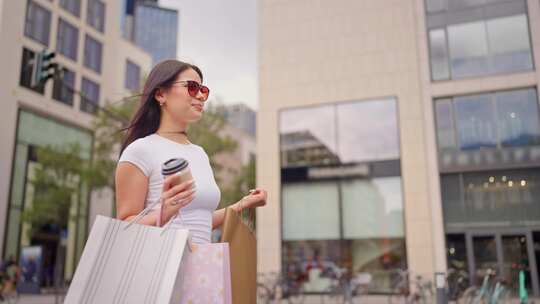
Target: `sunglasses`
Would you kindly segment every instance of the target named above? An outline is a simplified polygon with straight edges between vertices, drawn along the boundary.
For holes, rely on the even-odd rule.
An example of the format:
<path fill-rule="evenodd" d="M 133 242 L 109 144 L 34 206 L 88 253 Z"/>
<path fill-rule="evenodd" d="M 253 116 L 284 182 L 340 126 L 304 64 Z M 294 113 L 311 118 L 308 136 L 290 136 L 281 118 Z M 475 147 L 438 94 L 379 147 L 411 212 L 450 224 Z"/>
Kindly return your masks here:
<path fill-rule="evenodd" d="M 209 91 L 210 91 L 208 87 L 200 84 L 198 82 L 190 80 L 187 80 L 183 81 L 179 81 L 172 83 L 174 84 L 179 83 L 184 84 L 185 87 L 187 87 L 188 93 L 191 97 L 196 98 L 199 92 L 203 95 L 203 101 L 206 101 L 209 95 Z"/>

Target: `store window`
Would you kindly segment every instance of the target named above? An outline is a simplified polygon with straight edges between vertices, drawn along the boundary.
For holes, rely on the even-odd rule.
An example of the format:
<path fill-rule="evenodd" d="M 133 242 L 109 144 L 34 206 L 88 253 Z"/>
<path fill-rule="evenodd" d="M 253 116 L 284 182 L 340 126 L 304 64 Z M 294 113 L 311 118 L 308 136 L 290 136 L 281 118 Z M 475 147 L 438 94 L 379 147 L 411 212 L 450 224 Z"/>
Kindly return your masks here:
<path fill-rule="evenodd" d="M 284 110 L 280 113 L 280 133 L 282 189 L 282 266 L 288 278 L 302 285 L 306 292 L 327 292 L 340 268 L 345 269 L 353 276 L 370 275 L 372 282 L 370 292 L 392 292 L 391 275 L 396 268 L 407 268 L 406 259 L 403 214 L 403 203 L 399 156 L 399 139 L 397 125 L 397 108 L 395 99 L 381 99 Z"/>
<path fill-rule="evenodd" d="M 540 162 L 540 115 L 536 88 L 523 89 L 437 99 L 435 101 L 436 129 L 441 167 L 443 171 L 454 169 L 476 169 L 489 168 L 494 165 L 533 164 Z"/>

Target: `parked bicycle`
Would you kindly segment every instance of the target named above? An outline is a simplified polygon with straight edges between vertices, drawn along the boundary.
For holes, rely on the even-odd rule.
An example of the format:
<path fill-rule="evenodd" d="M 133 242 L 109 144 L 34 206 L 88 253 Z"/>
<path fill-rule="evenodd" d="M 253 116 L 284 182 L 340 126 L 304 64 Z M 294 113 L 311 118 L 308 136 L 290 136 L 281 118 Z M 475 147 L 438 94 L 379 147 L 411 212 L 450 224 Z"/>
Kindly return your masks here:
<path fill-rule="evenodd" d="M 457 302 L 465 304 L 491 304 L 508 303 L 510 296 L 510 291 L 507 283 L 503 280 L 497 277 L 496 272 L 488 268 L 485 274 L 480 287 L 473 286 L 467 289 L 464 293 L 462 298 Z"/>
<path fill-rule="evenodd" d="M 258 274 L 257 285 L 257 303 L 274 304 L 281 303 L 284 301 L 289 304 L 302 304 L 304 300 L 304 294 L 301 282 L 285 279 L 281 274 L 274 272 L 269 272 L 271 273 Z"/>
<path fill-rule="evenodd" d="M 434 296 L 433 285 L 431 281 L 424 279 L 421 275 L 416 275 L 412 280 L 408 277 L 412 276 L 407 270 L 397 269 L 394 274 L 394 277 L 392 281 L 392 288 L 395 293 L 389 296 L 389 304 L 409 304 L 413 303 L 426 304 L 431 304 L 434 300 Z M 413 290 L 409 290 L 411 286 Z"/>
<path fill-rule="evenodd" d="M 469 287 L 469 277 L 468 272 L 462 269 L 458 269 L 450 268 L 447 273 L 446 280 L 447 284 L 446 289 L 447 300 L 456 301 L 462 297 L 465 292 Z"/>
<path fill-rule="evenodd" d="M 337 268 L 333 270 L 333 279 L 331 284 L 322 297 L 322 303 L 327 304 L 333 303 L 340 304 L 357 304 L 362 303 L 362 296 L 366 294 L 372 279 L 370 273 L 358 273 L 354 275 L 346 268 Z"/>

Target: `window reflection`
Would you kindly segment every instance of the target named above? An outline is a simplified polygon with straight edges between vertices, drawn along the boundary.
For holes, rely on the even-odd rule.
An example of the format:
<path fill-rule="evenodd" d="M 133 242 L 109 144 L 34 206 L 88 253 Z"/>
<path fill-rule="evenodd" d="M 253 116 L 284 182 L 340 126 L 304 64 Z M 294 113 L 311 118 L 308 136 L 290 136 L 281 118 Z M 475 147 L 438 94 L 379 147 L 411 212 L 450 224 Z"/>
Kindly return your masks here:
<path fill-rule="evenodd" d="M 540 121 L 536 89 L 524 89 L 487 94 L 457 97 L 437 100 L 435 106 L 437 131 L 439 150 L 443 151 L 457 149 L 455 137 L 456 132 L 460 150 L 476 150 L 481 148 L 510 147 L 516 147 L 540 145 Z"/>
<path fill-rule="evenodd" d="M 497 118 L 499 131 L 502 146 L 506 147 L 530 145 L 536 145 L 540 144 L 540 127 L 536 91 L 532 89 L 527 90 L 513 91 L 498 93 L 496 97 L 497 105 L 496 103 L 498 113 Z"/>
<path fill-rule="evenodd" d="M 404 232 L 401 181 L 401 177 L 390 177 L 388 178 L 376 178 L 368 180 L 357 179 L 342 182 L 343 218 L 343 225 L 344 237 L 350 239 L 359 239 L 389 237 L 404 237 Z"/>
<path fill-rule="evenodd" d="M 533 68 L 528 22 L 526 14 L 507 16 L 456 24 L 450 24 L 442 28 L 439 23 L 437 28 L 429 29 L 430 56 L 432 75 L 433 80 L 455 79 L 492 74 L 525 71 Z M 450 3 L 460 4 L 451 0 Z"/>
<path fill-rule="evenodd" d="M 280 144 L 282 167 L 305 165 L 330 164 L 339 163 L 337 152 L 335 120 L 335 110 L 333 106 L 320 106 L 317 107 L 287 110 L 282 112 L 280 116 Z"/>
<path fill-rule="evenodd" d="M 332 240 L 283 242 L 283 270 L 290 283 L 302 285 L 304 291 L 308 293 L 321 292 L 328 292 L 334 284 L 339 272 L 344 268 L 352 272 L 353 277 L 367 276 L 371 277 L 370 292 L 392 292 L 392 272 L 398 268 L 402 269 L 406 268 L 406 251 L 404 239 L 381 238 L 381 239 L 347 240 L 338 241 Z"/>
<path fill-rule="evenodd" d="M 529 39 L 527 19 L 525 15 L 514 16 L 490 20 L 486 21 L 490 52 L 492 55 L 493 72 L 507 72 L 520 71 L 532 68 L 532 59 L 530 43 Z"/>
<path fill-rule="evenodd" d="M 359 162 L 391 159 L 395 159 L 399 157 L 399 147 L 396 104 L 394 100 L 376 100 L 342 104 L 337 106 L 338 144 L 339 158 L 342 163 Z"/>
<path fill-rule="evenodd" d="M 486 74 L 488 71 L 488 50 L 485 24 L 482 20 L 481 22 L 475 22 L 448 26 L 449 49 L 451 60 L 452 76 L 456 78 L 460 78 L 477 75 Z"/>
<path fill-rule="evenodd" d="M 474 95 L 454 98 L 454 102 L 456 113 L 456 120 L 460 146 L 461 150 L 476 149 L 483 147 L 495 147 L 497 143 L 497 139 L 495 119 L 493 115 L 493 103 L 490 95 Z"/>
<path fill-rule="evenodd" d="M 283 211 L 282 209 L 283 233 L 283 240 L 306 240 L 329 239 L 340 239 L 338 193 L 337 184 L 330 182 L 312 182 L 310 183 L 296 183 L 283 185 L 282 189 Z"/>
<path fill-rule="evenodd" d="M 437 137 L 438 141 L 439 149 L 443 150 L 448 149 L 453 149 L 457 147 L 456 142 L 454 122 L 452 104 L 450 99 L 444 99 L 436 102 L 436 106 L 435 109 L 436 113 L 437 133 Z"/>
<path fill-rule="evenodd" d="M 429 31 L 430 47 L 431 64 L 432 72 L 432 76 L 434 80 L 439 80 L 448 79 L 450 76 L 448 61 L 448 54 L 447 39 L 445 29 L 437 29 Z"/>

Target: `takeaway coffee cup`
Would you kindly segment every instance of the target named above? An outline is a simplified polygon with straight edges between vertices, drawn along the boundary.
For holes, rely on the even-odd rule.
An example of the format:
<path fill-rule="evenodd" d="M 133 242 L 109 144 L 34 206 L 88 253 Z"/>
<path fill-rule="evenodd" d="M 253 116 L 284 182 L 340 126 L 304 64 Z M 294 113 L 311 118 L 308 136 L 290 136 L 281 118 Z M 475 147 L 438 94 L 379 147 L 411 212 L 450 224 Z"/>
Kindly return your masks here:
<path fill-rule="evenodd" d="M 162 164 L 162 177 L 166 178 L 174 174 L 177 178 L 174 179 L 172 186 L 179 184 L 186 181 L 192 180 L 193 178 L 190 170 L 188 161 L 182 158 L 173 158 L 168 160 Z"/>

